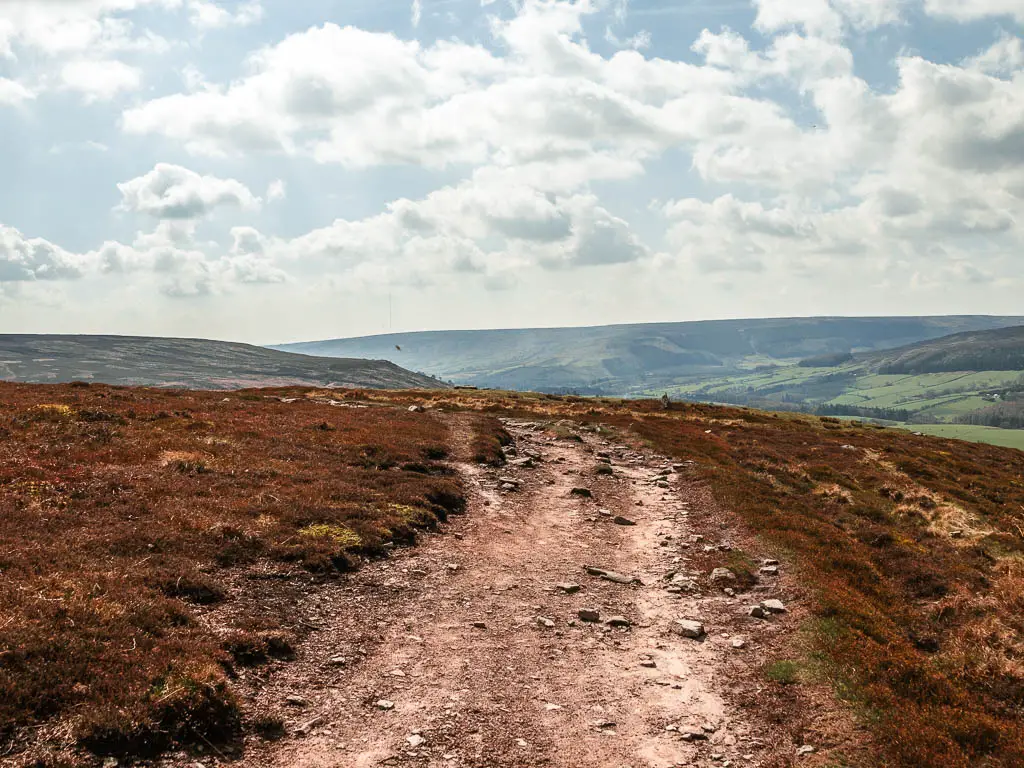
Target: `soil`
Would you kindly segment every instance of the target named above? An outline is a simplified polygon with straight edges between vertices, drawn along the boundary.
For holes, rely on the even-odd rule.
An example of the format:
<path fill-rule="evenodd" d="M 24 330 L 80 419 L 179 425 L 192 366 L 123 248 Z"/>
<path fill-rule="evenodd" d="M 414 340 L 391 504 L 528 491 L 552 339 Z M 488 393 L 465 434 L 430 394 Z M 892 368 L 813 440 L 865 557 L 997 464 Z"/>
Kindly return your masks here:
<path fill-rule="evenodd" d="M 249 712 L 283 720 L 284 735 L 276 741 L 251 735 L 240 752 L 229 757 L 212 745 L 204 754 L 167 756 L 163 766 L 228 762 L 240 768 L 418 766 L 457 768 L 512 766 L 667 768 L 671 766 L 819 766 L 844 764 L 864 740 L 847 714 L 820 682 L 786 685 L 768 680 L 765 665 L 789 653 L 799 657 L 803 594 L 783 559 L 780 576 L 764 576 L 734 597 L 709 580 L 710 565 L 742 549 L 759 569 L 761 554 L 728 514 L 717 508 L 700 482 L 698 468 L 622 444 L 601 433 L 550 431 L 538 423 L 508 420 L 518 459 L 536 456 L 535 466 L 483 467 L 458 454 L 455 465 L 466 481 L 470 499 L 467 513 L 423 536 L 416 547 L 399 550 L 338 581 L 314 584 L 280 573 L 281 583 L 241 576 L 238 587 L 254 598 L 259 590 L 278 590 L 267 616 L 291 616 L 291 627 L 304 636 L 295 659 L 238 672 Z M 748 616 L 749 607 L 769 598 L 782 599 L 788 612 L 759 619 Z M 707 633 L 695 640 L 671 631 L 677 618 L 702 622 Z M 455 450 L 468 446 L 468 427 L 458 414 L 443 414 L 452 421 Z M 587 573 L 587 565 L 633 578 L 625 585 Z M 673 573 L 696 584 L 696 592 L 669 590 Z M 599 622 L 581 621 L 580 610 L 598 611 Z M 211 610 L 206 620 L 217 623 L 229 607 Z M 598 474 L 597 467 L 610 462 L 611 474 Z M 610 626 L 612 617 L 621 617 L 629 626 Z M 591 498 L 571 493 L 576 488 L 588 488 Z"/>

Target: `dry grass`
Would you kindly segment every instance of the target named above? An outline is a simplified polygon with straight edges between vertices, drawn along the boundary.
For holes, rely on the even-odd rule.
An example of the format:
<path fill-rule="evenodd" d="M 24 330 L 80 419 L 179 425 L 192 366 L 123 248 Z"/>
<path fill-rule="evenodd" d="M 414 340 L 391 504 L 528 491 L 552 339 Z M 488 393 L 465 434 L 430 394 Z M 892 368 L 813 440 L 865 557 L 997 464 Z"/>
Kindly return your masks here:
<path fill-rule="evenodd" d="M 195 619 L 195 607 L 229 599 L 226 572 L 276 560 L 328 576 L 353 566 L 360 557 L 379 555 L 385 542 L 412 542 L 418 530 L 463 509 L 462 486 L 438 460 L 447 454 L 448 428 L 436 418 L 389 407 L 349 408 L 326 404 L 339 393 L 244 392 L 233 395 L 104 387 L 0 385 L 0 755 L 26 762 L 84 747 L 99 753 L 146 755 L 180 743 L 231 740 L 246 726 L 225 670 L 232 657 L 238 662 L 280 653 L 280 644 L 268 635 L 217 638 Z"/>

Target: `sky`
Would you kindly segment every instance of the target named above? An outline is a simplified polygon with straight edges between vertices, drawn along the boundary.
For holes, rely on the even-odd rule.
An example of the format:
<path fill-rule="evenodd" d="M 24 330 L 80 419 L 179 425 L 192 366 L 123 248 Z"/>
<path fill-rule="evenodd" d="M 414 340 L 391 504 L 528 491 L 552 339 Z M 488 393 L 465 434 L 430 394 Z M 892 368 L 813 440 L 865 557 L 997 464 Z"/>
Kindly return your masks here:
<path fill-rule="evenodd" d="M 1024 0 L 224 0 L 0 0 L 0 333 L 105 333 L 199 337 L 269 343 L 431 329 L 498 328 L 809 315 L 1024 314 Z"/>

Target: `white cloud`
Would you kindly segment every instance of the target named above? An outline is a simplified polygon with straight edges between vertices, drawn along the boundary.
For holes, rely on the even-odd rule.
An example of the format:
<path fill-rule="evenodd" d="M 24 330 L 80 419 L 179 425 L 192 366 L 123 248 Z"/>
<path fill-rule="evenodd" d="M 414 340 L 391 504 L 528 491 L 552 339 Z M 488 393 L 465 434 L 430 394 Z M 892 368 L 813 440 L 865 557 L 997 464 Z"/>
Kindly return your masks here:
<path fill-rule="evenodd" d="M 598 161 L 607 155 L 625 163 L 653 156 L 672 144 L 719 134 L 721 115 L 736 129 L 743 109 L 757 109 L 756 103 L 742 104 L 727 92 L 738 79 L 725 72 L 623 52 L 608 60 L 594 54 L 574 40 L 585 4 L 528 2 L 514 20 L 495 23 L 495 34 L 511 51 L 502 59 L 480 47 L 442 41 L 428 48 L 385 34 L 327 25 L 292 36 L 252 57 L 249 77 L 197 93 L 166 96 L 126 111 L 122 124 L 132 134 L 161 134 L 180 141 L 193 153 L 236 155 L 241 152 L 276 151 L 356 168 L 387 164 L 511 166 L 589 156 Z"/>
<path fill-rule="evenodd" d="M 767 32 L 774 32 L 790 27 L 801 26 L 810 34 L 833 38 L 839 36 L 842 30 L 842 17 L 830 4 L 827 0 L 754 0 L 757 10 L 756 27 Z"/>
<path fill-rule="evenodd" d="M 1024 8 L 1018 0 L 924 0 L 924 6 L 927 13 L 938 16 L 944 16 L 960 21 L 974 20 L 992 17 L 1005 16 L 1014 18 L 1019 22 L 1024 23 Z"/>
<path fill-rule="evenodd" d="M 130 245 L 108 241 L 101 248 L 82 257 L 90 263 L 102 274 L 119 276 L 123 279 L 141 275 L 155 277 L 157 290 L 164 295 L 173 298 L 189 298 L 229 294 L 239 285 L 281 284 L 288 281 L 287 273 L 263 254 L 264 238 L 251 228 L 238 227 L 231 230 L 235 244 L 228 254 L 210 255 L 195 239 L 195 223 L 188 221 L 161 221 L 153 232 L 140 233 Z M 212 250 L 219 250 L 215 244 L 210 244 Z"/>
<path fill-rule="evenodd" d="M 148 31 L 138 32 L 132 23 L 124 14 L 138 9 L 157 8 L 168 10 L 180 8 L 182 0 L 3 0 L 4 21 L 0 27 L 0 50 L 8 50 L 16 54 L 20 47 L 29 48 L 50 56 L 87 53 L 91 56 L 117 51 L 166 46 L 166 41 Z"/>
<path fill-rule="evenodd" d="M 900 21 L 906 8 L 912 4 L 912 0 L 753 0 L 758 10 L 755 26 L 765 32 L 776 32 L 794 27 L 803 28 L 807 34 L 832 39 L 840 38 L 847 29 L 869 30 Z"/>
<path fill-rule="evenodd" d="M 6 78 L 0 77 L 0 106 L 16 106 L 24 102 L 35 98 L 35 93 L 22 84 Z"/>
<path fill-rule="evenodd" d="M 122 198 L 121 209 L 146 214 L 155 218 L 171 220 L 194 220 L 210 215 L 217 207 L 230 206 L 255 210 L 262 204 L 243 183 L 233 180 L 201 175 L 183 167 L 164 163 L 160 163 L 149 173 L 118 185 Z"/>
<path fill-rule="evenodd" d="M 65 88 L 81 93 L 87 103 L 98 101 L 109 101 L 122 92 L 138 90 L 142 83 L 142 71 L 117 60 L 77 60 L 66 63 L 61 70 L 61 81 Z"/>
<path fill-rule="evenodd" d="M 267 202 L 272 202 L 285 199 L 287 195 L 287 186 L 284 180 L 278 179 L 269 183 L 266 195 Z"/>
<path fill-rule="evenodd" d="M 0 224 L 0 283 L 42 280 L 62 280 L 75 279 L 82 276 L 82 259 L 41 238 L 27 238 L 16 229 Z"/>
<path fill-rule="evenodd" d="M 187 0 L 187 8 L 189 19 L 192 25 L 201 31 L 216 29 L 231 26 L 249 26 L 257 23 L 262 20 L 264 13 L 261 0 L 244 0 L 236 2 L 233 10 L 224 7 L 223 3 L 210 0 Z"/>
<path fill-rule="evenodd" d="M 1024 39 L 1003 32 L 999 39 L 988 49 L 976 56 L 966 60 L 966 65 L 991 74 L 1012 74 L 1017 70 L 1024 69 Z"/>
<path fill-rule="evenodd" d="M 411 23 L 413 27 L 418 27 L 422 17 L 422 0 L 412 0 L 411 11 Z"/>
<path fill-rule="evenodd" d="M 157 220 L 129 244 L 111 242 L 82 256 L 22 244 L 5 269 L 23 280 L 96 273 L 103 279 L 133 281 L 169 296 L 229 296 L 243 285 L 279 285 L 272 290 L 338 293 L 357 303 L 384 284 L 441 290 L 451 282 L 515 294 L 543 281 L 557 297 L 572 287 L 569 270 L 587 269 L 586 282 L 619 291 L 617 277 L 638 274 L 640 298 L 673 283 L 703 301 L 685 278 L 697 270 L 706 284 L 760 300 L 758 281 L 777 280 L 784 288 L 806 278 L 842 288 L 847 279 L 865 291 L 887 285 L 928 293 L 956 281 L 992 287 L 1018 272 L 1024 236 L 1024 58 L 1020 37 L 1006 33 L 984 52 L 957 50 L 940 64 L 909 54 L 866 68 L 853 51 L 884 49 L 873 40 L 851 46 L 859 32 L 890 25 L 883 34 L 897 39 L 925 11 L 949 20 L 1016 15 L 1018 6 L 993 0 L 757 0 L 755 32 L 720 26 L 704 30 L 696 41 L 622 39 L 630 5 L 623 0 L 527 1 L 497 4 L 488 13 L 490 38 L 476 45 L 454 38 L 428 42 L 328 23 L 269 40 L 240 63 L 203 74 L 197 66 L 183 67 L 180 92 L 154 91 L 122 114 L 121 127 L 134 148 L 157 144 L 135 137 L 160 137 L 193 154 L 227 157 L 239 178 L 271 180 L 260 199 L 243 183 L 165 164 L 120 185 L 122 208 Z M 28 11 L 0 25 L 0 54 L 50 62 L 55 73 L 104 64 L 125 68 L 115 57 L 148 39 L 134 8 L 162 9 L 193 25 L 188 35 L 258 21 L 261 4 L 191 0 L 58 0 L 49 11 Z M 224 206 L 252 210 L 300 191 L 318 228 L 297 236 L 201 221 Z M 309 162 L 338 165 L 393 201 L 369 215 L 346 213 Z M 22 103 L 58 80 L 13 70 L 12 80 L 0 80 L 0 103 Z M 141 85 L 125 69 L 105 87 L 98 71 L 76 77 L 86 99 L 107 100 Z M 413 165 L 400 178 L 434 179 L 439 189 L 406 197 L 380 166 Z M 422 21 L 422 4 L 398 4 L 390 17 L 397 28 Z M 657 215 L 633 213 L 652 187 L 673 201 L 651 207 Z M 885 64 L 899 77 L 894 84 L 867 79 Z M 590 46 L 584 31 L 602 30 L 611 46 Z M 268 220 L 294 215 L 296 205 L 281 205 Z M 713 311 L 746 312 L 746 304 L 733 302 Z M 147 78 L 155 87 L 176 88 L 167 78 Z M 53 41 L 41 39 L 47 23 L 56 30 Z"/>

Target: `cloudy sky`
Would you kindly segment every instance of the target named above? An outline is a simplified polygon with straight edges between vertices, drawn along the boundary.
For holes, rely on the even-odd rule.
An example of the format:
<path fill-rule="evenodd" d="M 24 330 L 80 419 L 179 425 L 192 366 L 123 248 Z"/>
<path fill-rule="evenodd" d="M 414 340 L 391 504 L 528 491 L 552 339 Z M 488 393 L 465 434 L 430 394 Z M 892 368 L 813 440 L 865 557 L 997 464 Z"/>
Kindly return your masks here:
<path fill-rule="evenodd" d="M 263 343 L 424 329 L 512 327 L 823 314 L 1024 313 L 1024 0 L 224 0 L 0 0 L 0 332 L 86 332 L 201 336 Z"/>

